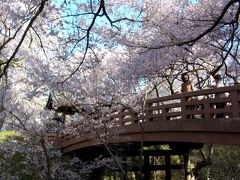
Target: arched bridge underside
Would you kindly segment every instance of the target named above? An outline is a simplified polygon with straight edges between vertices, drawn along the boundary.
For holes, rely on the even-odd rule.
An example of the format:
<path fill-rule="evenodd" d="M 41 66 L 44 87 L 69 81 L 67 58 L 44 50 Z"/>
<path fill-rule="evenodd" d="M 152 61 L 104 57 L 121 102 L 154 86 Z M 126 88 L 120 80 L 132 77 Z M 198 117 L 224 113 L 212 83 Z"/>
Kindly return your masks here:
<path fill-rule="evenodd" d="M 232 145 L 240 145 L 240 85 L 236 85 L 234 86 L 217 88 L 213 89 L 208 89 L 194 92 L 177 94 L 169 96 L 151 99 L 146 101 L 143 113 L 138 113 L 129 108 L 123 110 L 112 114 L 109 118 L 108 128 L 101 131 L 106 134 L 104 142 L 98 141 L 88 137 L 88 134 L 80 136 L 64 135 L 60 137 L 60 143 L 64 154 L 81 149 L 86 149 L 100 147 L 100 145 L 109 144 L 115 145 L 120 144 L 139 144 L 142 142 L 149 145 L 179 142 L 188 143 L 221 144 Z M 117 124 L 117 127 L 112 127 L 111 123 Z"/>

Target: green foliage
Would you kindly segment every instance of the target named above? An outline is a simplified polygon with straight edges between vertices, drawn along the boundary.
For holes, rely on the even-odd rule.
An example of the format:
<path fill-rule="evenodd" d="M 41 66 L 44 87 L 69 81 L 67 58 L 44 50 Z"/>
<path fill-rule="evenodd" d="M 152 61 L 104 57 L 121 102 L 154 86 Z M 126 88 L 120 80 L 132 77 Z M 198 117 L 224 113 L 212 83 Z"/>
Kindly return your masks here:
<path fill-rule="evenodd" d="M 32 175 L 28 173 L 29 171 L 29 167 L 27 163 L 26 162 L 26 154 L 22 152 L 16 151 L 12 151 L 10 152 L 3 149 L 1 149 L 0 152 L 0 172 L 4 172 L 4 178 L 7 178 L 18 177 L 18 179 L 23 180 L 29 180 L 34 179 Z M 25 142 L 23 137 L 19 132 L 15 131 L 0 131 L 0 145 L 5 146 L 5 142 L 6 144 L 12 141 L 17 144 Z M 1 174 L 0 177 L 1 178 L 2 178 Z"/>
<path fill-rule="evenodd" d="M 199 176 L 200 179 L 204 179 L 209 178 L 226 180 L 229 179 L 235 179 L 240 177 L 240 155 L 239 157 L 240 151 L 240 147 L 236 146 L 223 146 L 217 145 L 215 146 L 214 147 L 214 151 L 213 155 L 212 160 L 213 165 L 209 166 L 206 167 L 201 170 Z"/>
<path fill-rule="evenodd" d="M 25 140 L 24 139 L 19 132 L 15 131 L 0 131 L 0 144 L 5 143 L 3 142 L 7 142 L 6 141 L 11 139 L 12 140 L 21 141 Z"/>
<path fill-rule="evenodd" d="M 1 164 L 0 170 L 11 176 L 16 177 L 17 177 L 22 180 L 29 180 L 33 179 L 33 176 L 30 174 L 28 174 L 29 168 L 27 164 L 26 163 L 25 158 L 25 154 L 17 152 L 16 152 L 9 158 L 4 160 Z M 5 160 L 5 164 L 4 162 Z"/>

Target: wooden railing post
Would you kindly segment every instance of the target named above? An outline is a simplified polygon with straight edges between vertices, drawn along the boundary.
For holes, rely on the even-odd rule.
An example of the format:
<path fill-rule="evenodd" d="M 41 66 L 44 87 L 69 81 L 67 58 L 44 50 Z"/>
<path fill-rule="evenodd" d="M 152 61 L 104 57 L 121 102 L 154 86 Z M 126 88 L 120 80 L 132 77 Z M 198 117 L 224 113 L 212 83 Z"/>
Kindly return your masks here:
<path fill-rule="evenodd" d="M 239 117 L 239 109 L 238 98 L 238 94 L 237 90 L 232 90 L 228 93 L 231 93 L 229 94 L 231 101 L 231 110 L 232 118 L 236 118 Z"/>
<path fill-rule="evenodd" d="M 133 125 L 134 124 L 139 122 L 138 115 L 136 112 L 132 112 L 131 116 L 132 120 Z"/>
<path fill-rule="evenodd" d="M 124 118 L 123 113 L 124 113 L 124 109 L 121 109 L 118 113 L 119 121 L 119 125 L 122 126 L 124 125 L 124 120 L 123 122 Z"/>
<path fill-rule="evenodd" d="M 150 103 L 147 101 L 146 100 L 145 109 L 145 118 L 147 122 L 153 121 L 151 120 L 153 119 L 149 117 L 153 114 L 152 111 L 151 109 L 150 111 L 150 109 L 152 105 L 152 103 Z"/>
<path fill-rule="evenodd" d="M 128 110 L 128 114 L 130 115 L 131 123 L 132 124 L 138 123 L 139 121 L 138 117 L 138 113 L 133 109 L 130 107 L 125 108 Z"/>
<path fill-rule="evenodd" d="M 167 115 L 169 112 L 169 108 L 166 108 L 163 104 L 162 107 L 162 120 L 165 121 L 170 119 L 167 117 Z"/>
<path fill-rule="evenodd" d="M 181 108 L 182 120 L 186 120 L 187 118 L 187 114 L 186 101 L 186 97 L 182 97 L 180 98 Z"/>
<path fill-rule="evenodd" d="M 207 120 L 211 119 L 211 113 L 210 115 L 211 109 L 210 103 L 208 99 L 208 98 L 204 100 L 203 108 L 204 116 L 203 116 L 205 120 Z"/>

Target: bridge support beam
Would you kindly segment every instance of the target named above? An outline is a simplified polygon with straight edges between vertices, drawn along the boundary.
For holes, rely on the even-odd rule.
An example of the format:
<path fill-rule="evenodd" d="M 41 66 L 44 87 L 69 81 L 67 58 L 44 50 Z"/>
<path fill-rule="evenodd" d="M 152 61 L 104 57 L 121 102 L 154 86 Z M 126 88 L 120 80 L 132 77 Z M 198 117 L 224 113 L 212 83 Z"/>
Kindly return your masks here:
<path fill-rule="evenodd" d="M 172 175 L 171 174 L 171 156 L 169 155 L 165 155 L 165 172 L 166 176 L 165 179 L 167 180 L 171 180 Z"/>
<path fill-rule="evenodd" d="M 149 156 L 146 156 L 145 154 L 144 159 L 144 180 L 150 180 L 151 170 L 150 172 L 149 165 L 150 165 L 149 160 Z"/>
<path fill-rule="evenodd" d="M 116 155 L 118 156 L 124 154 L 124 160 L 121 164 L 124 174 L 119 170 L 113 170 L 103 167 L 94 171 L 91 175 L 91 178 L 95 180 L 102 180 L 100 179 L 108 176 L 111 177 L 115 176 L 123 180 L 129 177 L 132 179 L 149 180 L 154 177 L 167 180 L 172 180 L 176 172 L 179 179 L 190 180 L 194 180 L 192 176 L 192 169 L 189 156 L 189 152 L 193 149 L 197 149 L 202 148 L 202 144 L 190 143 L 174 143 L 164 144 L 162 149 L 159 144 L 150 144 L 144 147 L 142 152 L 140 153 L 141 145 L 136 143 L 132 143 L 127 146 L 123 144 L 114 147 L 114 149 L 118 149 L 119 151 Z M 108 157 L 110 156 L 106 149 L 100 146 L 92 148 L 76 152 L 75 155 L 78 154 L 80 158 L 86 161 L 91 160 L 99 156 L 100 154 L 104 157 Z M 166 150 L 163 148 L 167 148 Z"/>

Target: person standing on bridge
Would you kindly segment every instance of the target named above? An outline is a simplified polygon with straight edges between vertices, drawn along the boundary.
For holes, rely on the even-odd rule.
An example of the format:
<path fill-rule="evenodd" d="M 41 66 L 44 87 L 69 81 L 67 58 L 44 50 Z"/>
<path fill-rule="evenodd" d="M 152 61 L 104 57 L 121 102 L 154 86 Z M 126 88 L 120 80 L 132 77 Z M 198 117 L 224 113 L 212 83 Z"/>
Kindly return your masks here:
<path fill-rule="evenodd" d="M 181 92 L 190 92 L 195 91 L 195 88 L 188 74 L 188 72 L 187 74 L 186 72 L 182 74 L 181 79 L 183 83 L 182 82 L 181 88 Z M 194 106 L 190 106 L 186 109 L 189 110 L 194 110 L 197 108 Z M 195 118 L 194 115 L 187 115 L 187 119 L 191 119 Z M 192 99 L 192 97 L 188 97 L 187 96 L 186 101 L 191 101 Z"/>
<path fill-rule="evenodd" d="M 222 78 L 223 77 L 219 74 L 217 74 L 214 76 L 213 77 L 215 81 L 215 88 L 222 87 L 223 87 Z M 226 105 L 226 103 L 224 102 L 222 103 L 216 103 L 215 106 L 216 109 L 224 109 L 224 108 Z M 224 93 L 216 93 L 215 96 L 215 98 L 221 98 L 226 97 L 226 94 Z M 223 113 L 217 113 L 216 116 L 216 118 L 225 118 L 225 114 Z"/>
<path fill-rule="evenodd" d="M 195 88 L 191 80 L 190 79 L 189 75 L 187 74 L 189 73 L 183 73 L 181 77 L 182 82 L 183 82 L 181 86 L 181 92 L 190 92 L 195 91 Z M 189 101 L 193 98 L 190 97 L 185 100 Z"/>
<path fill-rule="evenodd" d="M 215 82 L 215 86 L 216 88 L 221 87 L 223 87 L 222 78 L 223 77 L 219 74 L 217 74 L 213 76 Z"/>
<path fill-rule="evenodd" d="M 181 88 L 181 92 L 190 92 L 195 91 L 195 88 L 191 80 L 190 79 L 189 75 L 187 74 L 189 73 L 183 73 L 181 77 L 181 79 L 183 82 Z"/>

